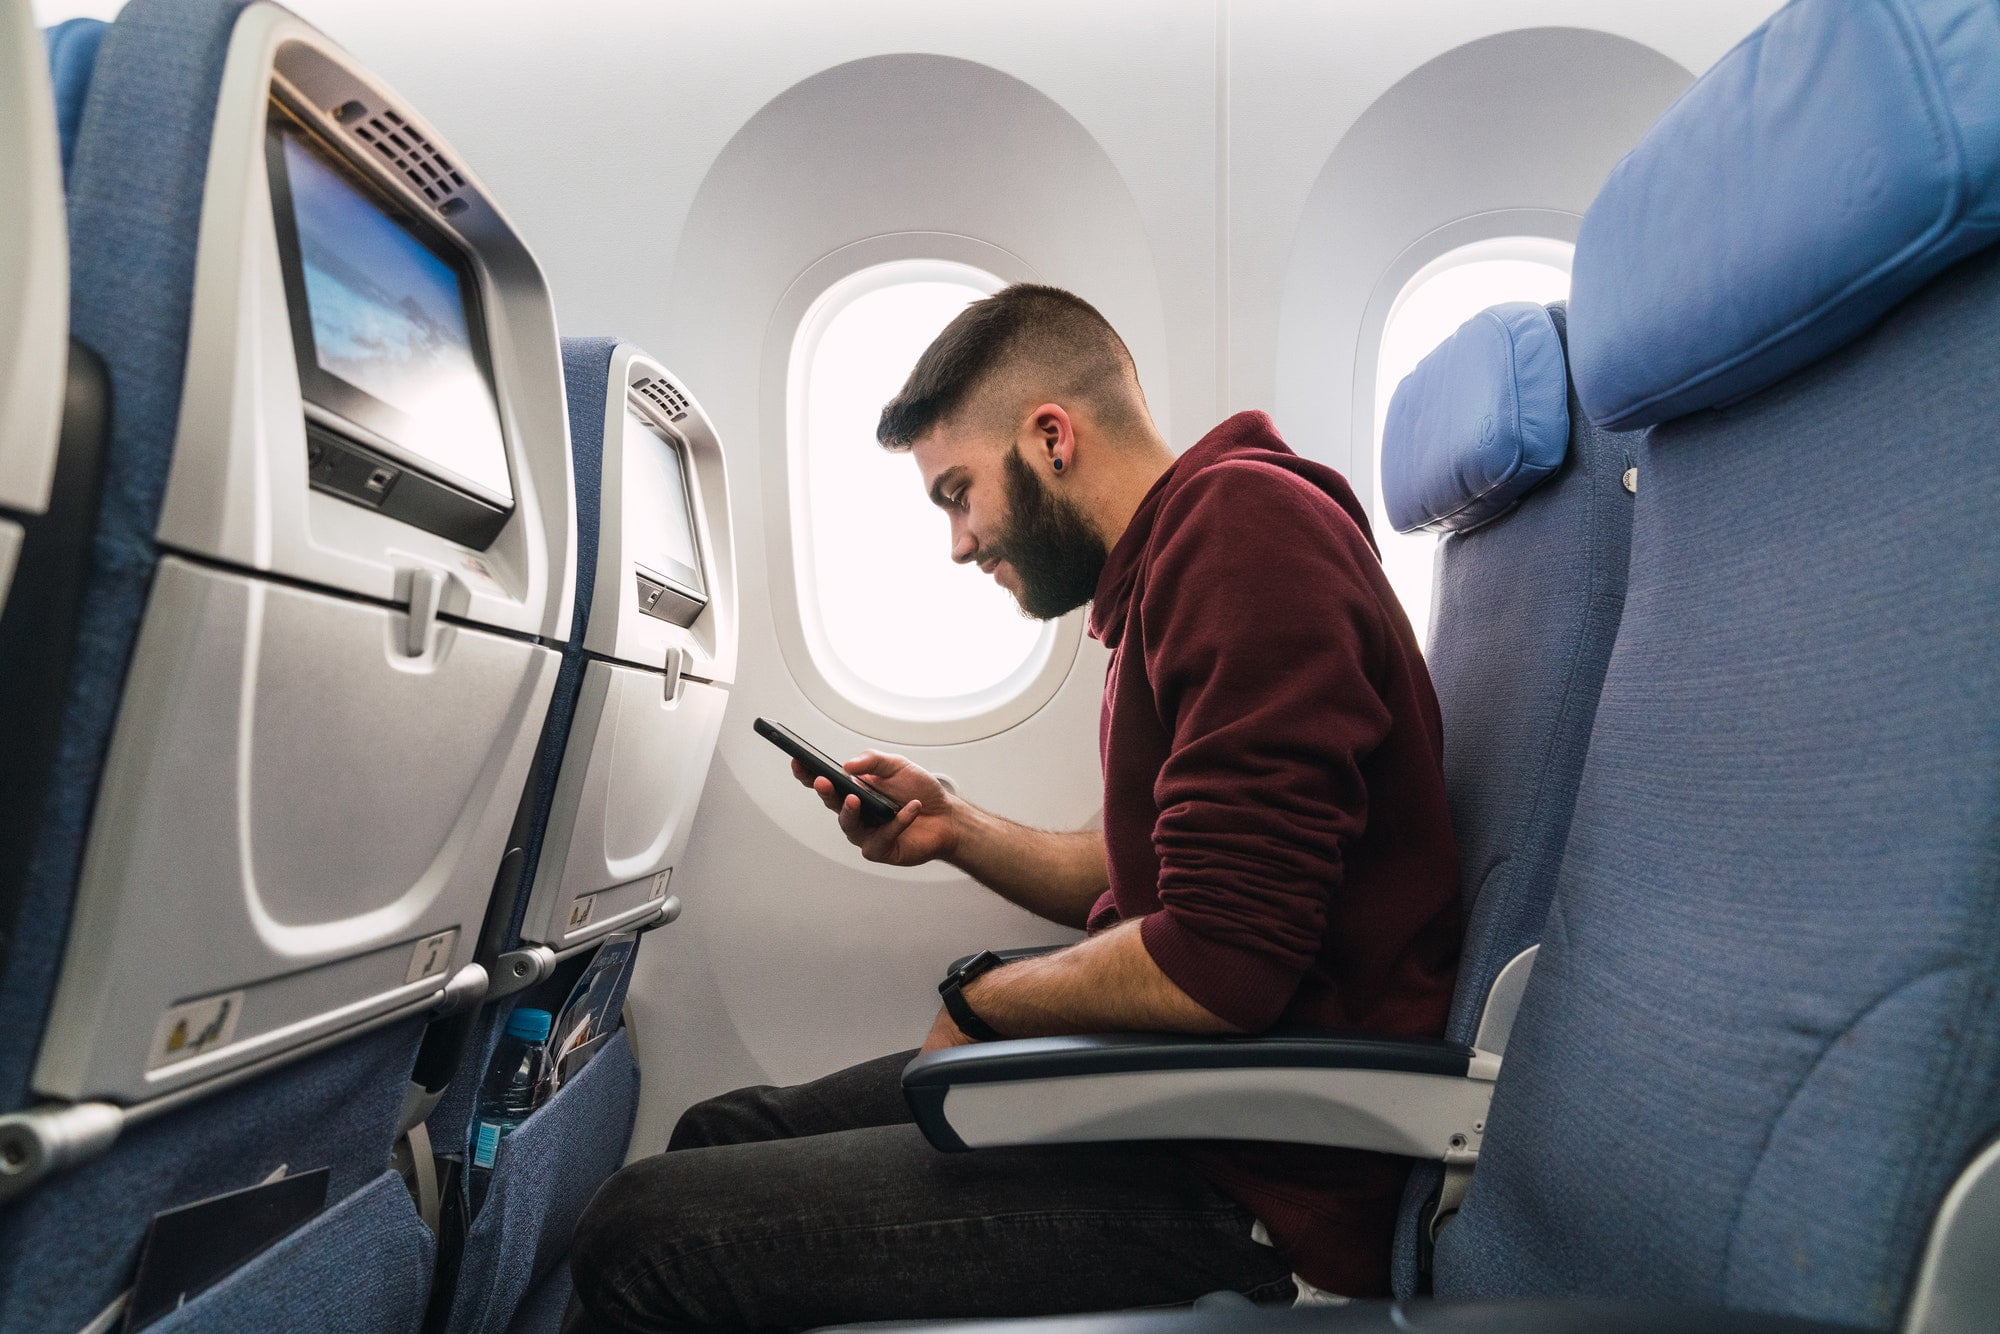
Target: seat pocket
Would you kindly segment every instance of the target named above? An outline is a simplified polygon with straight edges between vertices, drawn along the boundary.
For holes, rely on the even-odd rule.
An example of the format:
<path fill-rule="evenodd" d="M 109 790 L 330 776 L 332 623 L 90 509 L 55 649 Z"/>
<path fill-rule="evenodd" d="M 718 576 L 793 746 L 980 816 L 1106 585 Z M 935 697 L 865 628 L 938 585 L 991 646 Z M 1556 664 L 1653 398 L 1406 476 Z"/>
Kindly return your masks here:
<path fill-rule="evenodd" d="M 238 1334 L 252 1329 L 295 1334 L 414 1334 L 424 1314 L 434 1256 L 434 1239 L 417 1214 L 402 1178 L 387 1170 L 362 1189 L 323 1212 L 193 1300 L 148 1328 L 154 1334 Z"/>
<path fill-rule="evenodd" d="M 622 1028 L 555 1095 L 501 1142 L 481 1210 L 466 1235 L 447 1334 L 500 1334 L 509 1329 L 526 1295 L 566 1259 L 577 1222 L 598 1186 L 622 1164 L 636 1113 L 639 1072 Z"/>

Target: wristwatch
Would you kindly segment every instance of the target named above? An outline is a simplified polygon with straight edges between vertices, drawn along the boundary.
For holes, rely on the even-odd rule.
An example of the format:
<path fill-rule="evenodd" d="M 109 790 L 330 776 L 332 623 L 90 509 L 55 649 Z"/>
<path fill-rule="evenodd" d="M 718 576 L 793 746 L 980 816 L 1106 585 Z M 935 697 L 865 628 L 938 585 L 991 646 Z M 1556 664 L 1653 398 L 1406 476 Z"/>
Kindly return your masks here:
<path fill-rule="evenodd" d="M 938 986 L 945 1008 L 960 1031 L 977 1041 L 1004 1041 L 1006 1037 L 981 1018 L 962 994 L 965 986 L 978 977 L 1006 962 L 991 950 L 979 952 L 951 971 Z"/>

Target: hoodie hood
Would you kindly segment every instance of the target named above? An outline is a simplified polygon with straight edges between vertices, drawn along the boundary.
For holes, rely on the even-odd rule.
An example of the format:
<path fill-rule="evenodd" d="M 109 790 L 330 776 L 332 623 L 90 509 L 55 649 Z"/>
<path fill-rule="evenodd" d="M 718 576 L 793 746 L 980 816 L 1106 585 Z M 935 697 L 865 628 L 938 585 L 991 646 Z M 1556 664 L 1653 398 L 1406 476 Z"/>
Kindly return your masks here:
<path fill-rule="evenodd" d="M 1253 460 L 1294 473 L 1328 495 L 1350 517 L 1379 558 L 1380 553 L 1365 510 L 1344 477 L 1334 469 L 1298 456 L 1279 436 L 1269 415 L 1261 411 L 1244 411 L 1229 417 L 1181 455 L 1150 489 L 1123 534 L 1109 552 L 1093 600 L 1088 631 L 1108 647 L 1115 648 L 1124 630 L 1129 601 L 1145 554 L 1156 534 L 1159 516 L 1174 494 L 1202 470 L 1227 461 Z"/>

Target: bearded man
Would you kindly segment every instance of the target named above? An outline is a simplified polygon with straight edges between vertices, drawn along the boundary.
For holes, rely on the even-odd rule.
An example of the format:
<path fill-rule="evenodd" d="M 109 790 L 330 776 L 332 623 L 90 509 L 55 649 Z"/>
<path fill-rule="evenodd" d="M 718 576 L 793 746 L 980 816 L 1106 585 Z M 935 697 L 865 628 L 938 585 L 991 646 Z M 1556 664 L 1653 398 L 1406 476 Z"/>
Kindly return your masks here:
<path fill-rule="evenodd" d="M 950 990 L 922 1050 L 998 1038 L 1124 1031 L 1256 1033 L 1278 1025 L 1423 1037 L 1442 1032 L 1459 944 L 1458 863 L 1445 809 L 1439 711 L 1417 642 L 1383 574 L 1364 509 L 1339 473 L 1293 454 L 1262 412 L 1233 416 L 1177 458 L 1153 426 L 1128 348 L 1094 307 L 1060 289 L 1019 284 L 966 308 L 927 349 L 879 422 L 881 444 L 913 453 L 929 498 L 950 516 L 953 560 L 979 565 L 1035 617 L 1054 618 L 1091 601 L 1090 631 L 1111 650 L 1100 729 L 1105 795 L 1102 831 L 1041 832 L 975 807 L 903 757 L 868 752 L 844 766 L 902 805 L 889 823 L 865 825 L 857 801 L 799 769 L 866 859 L 905 867 L 941 858 L 1027 910 L 1089 933 L 1070 948 L 984 970 Z M 904 1051 L 792 1088 L 744 1088 L 689 1109 L 664 1153 L 624 1169 L 592 1201 L 573 1251 L 577 1329 L 790 1328 L 875 1319 L 1037 1315 L 1173 1304 L 1222 1288 L 1288 1304 L 1296 1294 L 1385 1294 L 1391 1231 L 1407 1162 L 1382 1155 L 1317 1147 L 1215 1142 L 1035 1146 L 940 1154 L 917 1131 L 899 1088 Z"/>

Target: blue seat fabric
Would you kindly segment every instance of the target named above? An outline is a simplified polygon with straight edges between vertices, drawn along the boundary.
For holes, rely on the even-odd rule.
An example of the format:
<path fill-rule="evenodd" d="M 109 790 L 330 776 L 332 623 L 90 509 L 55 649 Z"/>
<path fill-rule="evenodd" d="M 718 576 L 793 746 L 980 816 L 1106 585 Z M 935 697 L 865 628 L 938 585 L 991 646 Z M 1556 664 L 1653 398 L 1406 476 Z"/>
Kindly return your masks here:
<path fill-rule="evenodd" d="M 61 164 L 67 177 L 89 85 L 100 45 L 109 25 L 102 20 L 80 18 L 69 20 L 46 29 L 43 34 L 54 94 Z"/>
<path fill-rule="evenodd" d="M 615 1034 L 550 1100 L 501 1143 L 489 1193 L 468 1234 L 447 1334 L 504 1334 L 537 1285 L 559 1272 L 566 1278 L 568 1253 L 578 1219 L 599 1186 L 623 1163 L 636 1112 L 640 1076 L 625 1032 Z"/>
<path fill-rule="evenodd" d="M 386 1170 L 365 1187 L 312 1220 L 184 1306 L 148 1328 L 160 1334 L 243 1334 L 247 1331 L 280 1331 L 290 1334 L 414 1334 L 423 1318 L 435 1247 L 433 1235 L 418 1216 L 403 1180 Z"/>
<path fill-rule="evenodd" d="M 1642 445 L 1628 592 L 1535 975 L 1516 1024 L 1467 1203 L 1439 1240 L 1436 1290 L 1450 1297 L 1597 1295 L 1721 1305 L 1889 1328 L 1898 1320 L 1931 1219 L 1954 1176 L 2000 1122 L 2000 551 L 2000 453 L 1992 446 L 2000 389 L 2000 249 L 1950 269 L 1854 344 L 1729 409 L 1658 425 Z"/>
<path fill-rule="evenodd" d="M 1473 316 L 1420 362 L 1395 390 L 1384 424 L 1383 493 L 1389 518 L 1396 530 L 1468 531 L 1494 519 L 1561 465 L 1570 437 L 1569 384 L 1564 347 L 1552 315 L 1540 305 L 1520 301 L 1492 307 Z"/>
<path fill-rule="evenodd" d="M 51 1177 L 0 1208 L 0 1329 L 10 1334 L 74 1334 L 130 1284 L 145 1230 L 154 1212 L 256 1184 L 281 1165 L 296 1173 L 329 1166 L 328 1210 L 374 1180 L 386 1165 L 421 1020 L 408 1019 L 271 1072 L 237 1089 L 191 1104 L 127 1129 L 106 1155 Z M 398 1281 L 385 1269 L 383 1282 Z"/>
<path fill-rule="evenodd" d="M 1731 51 L 1681 97 L 1612 173 L 1581 224 L 1574 269 L 1572 371 L 1585 410 L 1602 424 L 1628 430 L 1736 400 L 1838 348 L 1952 262 L 2000 239 L 2000 7 L 1987 0 L 1795 0 Z"/>
<path fill-rule="evenodd" d="M 1571 435 L 1561 467 L 1510 512 L 1476 530 L 1447 535 L 1439 546 L 1436 602 L 1428 663 L 1444 720 L 1446 791 L 1460 853 L 1468 925 L 1446 1038 L 1471 1043 L 1493 981 L 1509 960 L 1537 941 L 1561 860 L 1601 685 L 1623 608 L 1633 498 L 1620 481 L 1638 442 L 1592 426 L 1571 401 Z M 1414 1170 L 1401 1215 L 1394 1264 L 1395 1290 L 1408 1297 L 1418 1289 L 1418 1218 L 1442 1174 L 1434 1164 Z M 1564 329 L 1564 310 L 1549 308 L 1557 333 Z"/>

